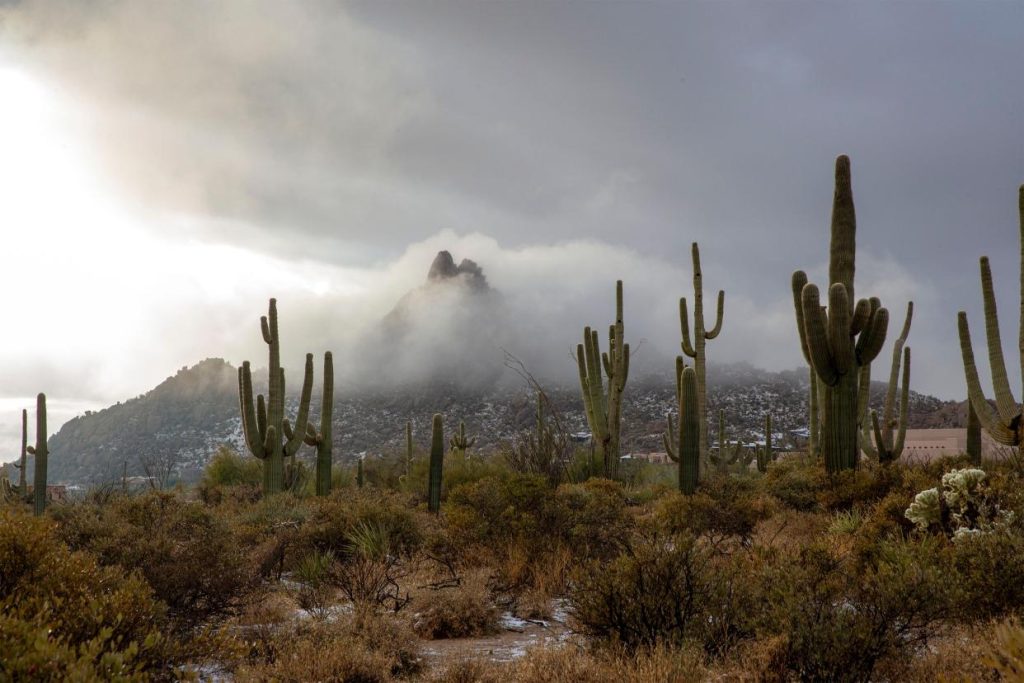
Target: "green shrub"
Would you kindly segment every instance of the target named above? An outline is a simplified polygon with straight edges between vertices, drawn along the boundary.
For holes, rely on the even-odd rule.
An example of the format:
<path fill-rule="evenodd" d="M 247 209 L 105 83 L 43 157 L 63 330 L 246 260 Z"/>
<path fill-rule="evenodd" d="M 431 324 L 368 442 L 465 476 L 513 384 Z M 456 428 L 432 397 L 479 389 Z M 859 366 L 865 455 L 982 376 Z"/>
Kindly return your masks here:
<path fill-rule="evenodd" d="M 818 494 L 827 484 L 827 478 L 823 467 L 817 464 L 805 464 L 794 458 L 790 458 L 775 462 L 762 479 L 765 490 L 788 506 L 800 511 L 810 511 L 818 508 Z"/>
<path fill-rule="evenodd" d="M 154 600 L 150 589 L 142 579 L 114 567 L 101 567 L 90 554 L 70 551 L 54 534 L 52 522 L 0 508 L 0 653 L 0 680 L 141 680 L 146 672 L 166 670 L 181 656 L 161 632 L 165 622 L 164 608 Z"/>
<path fill-rule="evenodd" d="M 224 520 L 200 504 L 186 501 L 174 493 L 152 492 L 141 496 L 118 498 L 105 507 L 84 504 L 54 508 L 54 515 L 59 521 L 58 535 L 73 548 L 91 551 L 103 565 L 118 565 L 128 570 L 137 570 L 147 581 L 158 598 L 167 604 L 170 616 L 185 632 L 229 610 L 250 584 L 252 572 L 235 536 Z"/>
<path fill-rule="evenodd" d="M 205 468 L 199 486 L 201 491 L 218 487 L 239 486 L 246 486 L 258 489 L 262 488 L 263 474 L 262 460 L 252 457 L 247 457 L 226 446 L 222 446 L 218 449 Z"/>
<path fill-rule="evenodd" d="M 849 560 L 819 544 L 804 549 L 796 556 L 773 566 L 764 575 L 766 594 L 771 608 L 767 614 L 769 621 L 762 629 L 780 634 L 785 642 L 782 655 L 784 668 L 799 680 L 869 681 L 878 662 L 885 658 L 909 657 L 936 635 L 939 624 L 955 612 L 957 601 L 956 588 L 950 580 L 952 569 L 941 547 L 942 540 L 931 539 L 928 543 L 886 542 L 880 546 L 877 564 L 859 569 L 852 566 Z"/>
<path fill-rule="evenodd" d="M 770 516 L 777 504 L 762 494 L 758 494 L 754 484 L 748 480 L 735 479 L 720 477 L 702 484 L 700 492 L 688 497 L 673 491 L 655 503 L 653 516 L 656 524 L 669 533 L 687 533 L 697 536 L 736 537 L 745 543 L 749 541 L 757 524 Z"/>

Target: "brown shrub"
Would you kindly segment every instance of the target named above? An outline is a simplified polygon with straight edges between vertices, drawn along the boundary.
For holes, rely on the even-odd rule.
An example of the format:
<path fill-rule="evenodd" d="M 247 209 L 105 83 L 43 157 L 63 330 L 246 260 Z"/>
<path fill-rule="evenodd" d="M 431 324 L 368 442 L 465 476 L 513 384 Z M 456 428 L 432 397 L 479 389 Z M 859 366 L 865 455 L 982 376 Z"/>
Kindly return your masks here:
<path fill-rule="evenodd" d="M 417 610 L 413 617 L 413 629 L 420 637 L 430 639 L 458 638 L 488 635 L 498 632 L 498 611 L 492 601 L 483 574 L 468 577 L 460 586 L 425 592 L 418 596 L 415 603 Z"/>

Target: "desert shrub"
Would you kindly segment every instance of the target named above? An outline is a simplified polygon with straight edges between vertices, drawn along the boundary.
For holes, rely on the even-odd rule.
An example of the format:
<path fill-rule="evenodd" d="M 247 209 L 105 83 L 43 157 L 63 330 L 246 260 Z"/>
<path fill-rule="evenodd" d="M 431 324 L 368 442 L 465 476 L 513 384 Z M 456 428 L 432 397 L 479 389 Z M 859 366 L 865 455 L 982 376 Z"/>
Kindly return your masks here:
<path fill-rule="evenodd" d="M 818 508 L 818 492 L 827 485 L 827 478 L 823 468 L 816 463 L 806 464 L 794 458 L 790 458 L 775 462 L 762 479 L 765 490 L 786 505 L 800 511 L 809 511 Z"/>
<path fill-rule="evenodd" d="M 625 496 L 621 484 L 605 479 L 592 479 L 580 484 L 565 484 L 556 489 L 554 504 L 560 508 L 559 513 L 563 520 L 559 525 L 558 531 L 573 550 L 574 558 L 581 560 L 609 557 L 619 551 L 621 538 L 627 534 L 632 522 L 627 512 Z"/>
<path fill-rule="evenodd" d="M 963 600 L 957 615 L 969 619 L 984 619 L 1018 613 L 1024 608 L 1024 564 L 1021 560 L 1024 555 L 1024 538 L 1019 529 L 1013 528 L 990 533 L 968 534 L 952 545 L 956 571 L 956 582 L 963 592 Z"/>
<path fill-rule="evenodd" d="M 129 570 L 138 570 L 153 589 L 155 596 L 167 604 L 169 614 L 182 629 L 188 630 L 213 617 L 227 612 L 251 583 L 251 571 L 237 539 L 224 521 L 201 504 L 188 502 L 171 493 L 152 492 L 141 496 L 119 498 L 106 507 L 83 505 L 55 508 L 54 515 L 59 520 L 58 535 L 73 548 L 91 551 L 103 565 L 118 565 Z"/>
<path fill-rule="evenodd" d="M 951 615 L 957 604 L 955 588 L 949 580 L 951 568 L 941 549 L 942 540 L 930 539 L 927 543 L 884 542 L 877 564 L 857 570 L 844 556 L 837 557 L 819 543 L 804 549 L 794 557 L 775 565 L 763 575 L 770 606 L 768 630 L 782 635 L 781 661 L 784 668 L 800 680 L 868 681 L 877 663 L 884 658 L 910 655 L 934 637 L 939 623 Z"/>
<path fill-rule="evenodd" d="M 670 533 L 689 533 L 695 536 L 734 537 L 748 543 L 757 524 L 770 516 L 777 504 L 762 494 L 758 494 L 751 482 L 737 479 L 716 478 L 702 485 L 702 490 L 690 497 L 673 492 L 663 497 L 655 504 L 654 517 L 657 524 Z"/>
<path fill-rule="evenodd" d="M 314 550 L 301 559 L 294 573 L 293 578 L 297 586 L 295 590 L 295 597 L 299 607 L 316 619 L 323 619 L 328 615 L 329 601 L 333 592 L 333 585 L 331 578 L 334 561 L 333 553 L 328 552 L 322 552 Z"/>
<path fill-rule="evenodd" d="M 307 501 L 308 518 L 300 522 L 296 548 L 304 553 L 314 550 L 333 553 L 336 558 L 342 559 L 352 553 L 352 534 L 358 528 L 371 527 L 379 532 L 387 542 L 390 553 L 401 556 L 408 556 L 421 546 L 423 533 L 416 515 L 409 507 L 407 497 L 381 490 L 364 488 L 333 492 L 331 496 Z"/>
<path fill-rule="evenodd" d="M 200 492 L 220 487 L 241 486 L 249 487 L 258 491 L 262 487 L 263 477 L 263 468 L 262 461 L 253 457 L 247 457 L 226 446 L 222 446 L 216 452 L 204 469 L 199 485 Z"/>
<path fill-rule="evenodd" d="M 542 549 L 550 545 L 552 534 L 559 532 L 558 506 L 545 479 L 537 475 L 512 474 L 504 477 L 487 477 L 472 483 L 452 488 L 445 511 L 445 520 L 451 537 L 464 547 L 475 545 L 487 547 L 498 547 L 507 543 L 511 539 L 517 539 Z"/>
<path fill-rule="evenodd" d="M 404 575 L 392 530 L 378 522 L 361 521 L 349 532 L 347 554 L 333 566 L 334 582 L 357 608 L 384 607 L 397 612 L 410 601 L 407 591 L 404 596 L 399 581 Z"/>
<path fill-rule="evenodd" d="M 458 586 L 428 592 L 416 601 L 417 610 L 413 617 L 412 626 L 416 634 L 423 638 L 432 639 L 458 638 L 487 635 L 498 632 L 498 612 L 492 601 L 483 576 L 470 576 Z"/>
<path fill-rule="evenodd" d="M 865 460 L 858 469 L 836 473 L 823 481 L 818 494 L 818 503 L 821 508 L 830 511 L 847 510 L 872 504 L 882 499 L 891 492 L 904 490 L 907 468 L 894 464 L 883 466 Z"/>
<path fill-rule="evenodd" d="M 989 651 L 985 659 L 985 663 L 992 667 L 999 674 L 1000 680 L 1013 681 L 1024 680 L 1024 629 L 1016 619 L 1011 619 L 998 624 L 994 628 L 994 637 L 989 646 Z"/>
<path fill-rule="evenodd" d="M 705 601 L 710 591 L 710 553 L 691 536 L 663 534 L 655 531 L 639 534 L 625 541 L 623 554 L 608 563 L 591 562 L 576 572 L 569 598 L 571 613 L 579 631 L 593 638 L 634 651 L 641 648 L 678 644 L 701 629 Z"/>
<path fill-rule="evenodd" d="M 691 650 L 659 648 L 641 651 L 630 654 L 606 650 L 593 652 L 570 647 L 543 647 L 530 650 L 525 657 L 504 667 L 504 680 L 513 680 L 525 683 L 568 683 L 578 681 L 592 681 L 596 683 L 643 683 L 649 681 L 671 681 L 681 683 L 706 680 L 708 673 L 702 664 L 699 652 Z"/>
<path fill-rule="evenodd" d="M 0 680 L 62 680 L 76 677 L 80 680 L 141 680 L 147 672 L 166 670 L 181 657 L 180 651 L 160 633 L 166 616 L 145 581 L 118 568 L 100 566 L 91 554 L 69 550 L 55 535 L 52 522 L 0 508 L 0 653 Z"/>
<path fill-rule="evenodd" d="M 236 673 L 240 680 L 268 680 L 299 683 L 309 681 L 340 681 L 356 683 L 381 683 L 411 676 L 421 671 L 422 663 L 412 635 L 408 629 L 393 619 L 363 611 L 359 611 L 336 623 L 308 623 L 298 625 L 295 629 L 279 631 L 264 650 L 254 654 L 254 661 Z"/>

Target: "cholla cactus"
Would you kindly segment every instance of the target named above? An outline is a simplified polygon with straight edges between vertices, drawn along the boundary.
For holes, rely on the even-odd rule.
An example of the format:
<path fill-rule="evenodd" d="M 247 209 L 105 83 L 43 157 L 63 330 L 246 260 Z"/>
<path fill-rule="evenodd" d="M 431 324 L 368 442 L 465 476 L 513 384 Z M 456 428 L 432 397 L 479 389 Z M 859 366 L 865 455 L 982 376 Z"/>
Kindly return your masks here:
<path fill-rule="evenodd" d="M 917 494 L 913 502 L 905 512 L 905 516 L 922 530 L 938 528 L 955 540 L 959 540 L 971 534 L 989 532 L 1005 527 L 1013 520 L 1013 512 L 1000 510 L 997 504 L 988 498 L 985 483 L 986 473 L 979 469 L 961 469 L 948 472 L 942 478 L 941 488 L 930 489 Z"/>

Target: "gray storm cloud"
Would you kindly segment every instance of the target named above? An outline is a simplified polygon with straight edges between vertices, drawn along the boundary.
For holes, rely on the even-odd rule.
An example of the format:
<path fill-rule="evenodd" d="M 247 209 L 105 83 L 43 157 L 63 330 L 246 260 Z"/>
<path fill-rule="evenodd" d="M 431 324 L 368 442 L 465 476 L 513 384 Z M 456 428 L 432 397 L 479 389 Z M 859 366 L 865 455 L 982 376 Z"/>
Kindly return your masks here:
<path fill-rule="evenodd" d="M 96 406 L 143 392 L 181 366 L 208 356 L 262 360 L 257 323 L 270 295 L 280 298 L 287 363 L 296 368 L 304 351 L 371 354 L 380 347 L 366 342 L 404 295 L 422 286 L 431 260 L 442 248 L 477 262 L 502 300 L 499 316 L 487 317 L 456 297 L 411 308 L 415 324 L 390 356 L 352 360 L 351 388 L 373 384 L 375 373 L 414 378 L 432 362 L 455 366 L 467 327 L 483 359 L 505 347 L 545 373 L 572 378 L 570 351 L 586 323 L 603 328 L 611 319 L 614 280 L 626 281 L 627 328 L 640 367 L 655 371 L 677 352 L 677 297 L 690 294 L 689 244 L 701 242 L 707 289 L 727 291 L 725 331 L 709 353 L 722 362 L 743 360 L 775 370 L 800 365 L 788 288 L 789 273 L 803 267 L 820 283 L 824 273 L 833 157 L 851 155 L 859 224 L 858 288 L 898 311 L 915 299 L 913 388 L 951 398 L 963 395 L 954 322 L 959 308 L 980 320 L 977 256 L 991 255 L 1003 311 L 1016 310 L 1016 186 L 1024 180 L 1024 91 L 1018 87 L 1024 7 L 1018 5 L 739 3 L 416 3 L 51 1 L 0 3 L 0 65 L 37 77 L 66 102 L 67 124 L 124 214 L 124 234 L 138 236 L 129 263 L 97 245 L 86 270 L 72 251 L 50 277 L 74 278 L 70 285 L 49 293 L 44 313 L 26 305 L 17 315 L 37 339 L 0 342 L 0 392 L 19 401 L 41 389 Z M 90 335 L 61 338 L 60 319 Z M 5 292 L 24 281 L 0 270 Z"/>

